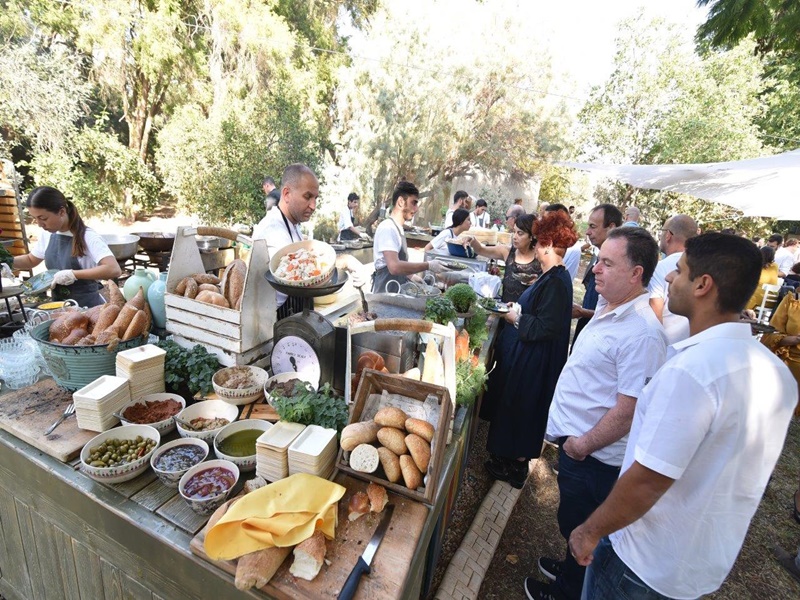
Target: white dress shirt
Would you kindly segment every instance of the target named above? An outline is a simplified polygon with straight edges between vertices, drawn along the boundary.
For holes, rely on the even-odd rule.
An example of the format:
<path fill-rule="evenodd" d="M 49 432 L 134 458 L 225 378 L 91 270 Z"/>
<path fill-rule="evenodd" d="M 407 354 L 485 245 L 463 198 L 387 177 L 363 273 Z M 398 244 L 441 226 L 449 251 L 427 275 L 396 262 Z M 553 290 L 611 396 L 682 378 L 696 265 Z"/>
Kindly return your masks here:
<path fill-rule="evenodd" d="M 648 289 L 651 298 L 658 298 L 663 299 L 664 303 L 662 315 L 662 321 L 667 339 L 667 343 L 670 345 L 689 337 L 689 322 L 687 318 L 682 316 L 673 314 L 668 308 L 669 292 L 669 286 L 665 279 L 668 274 L 675 270 L 677 263 L 683 252 L 677 252 L 669 255 L 659 262 L 651 279 Z"/>
<path fill-rule="evenodd" d="M 266 240 L 270 258 L 277 251 L 294 242 L 302 241 L 304 239 L 297 225 L 292 225 L 287 219 L 285 220 L 278 206 L 275 206 L 267 212 L 265 216 L 254 228 L 252 239 L 254 240 L 261 239 Z M 287 296 L 280 292 L 276 291 L 276 302 L 278 309 L 285 303 Z"/>

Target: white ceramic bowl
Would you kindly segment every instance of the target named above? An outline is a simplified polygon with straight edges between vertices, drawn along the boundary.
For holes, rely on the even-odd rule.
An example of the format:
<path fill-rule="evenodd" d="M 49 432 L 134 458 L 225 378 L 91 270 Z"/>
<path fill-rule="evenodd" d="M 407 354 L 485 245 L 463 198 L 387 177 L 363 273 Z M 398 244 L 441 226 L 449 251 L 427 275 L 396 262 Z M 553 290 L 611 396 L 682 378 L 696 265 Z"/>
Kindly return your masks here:
<path fill-rule="evenodd" d="M 80 470 L 93 479 L 105 483 L 121 483 L 134 478 L 145 471 L 149 463 L 150 458 L 160 442 L 160 433 L 154 428 L 147 425 L 128 425 L 111 429 L 92 438 L 83 448 L 80 455 L 81 462 Z M 138 436 L 154 440 L 156 444 L 154 449 L 132 462 L 112 467 L 94 467 L 90 465 L 91 450 L 111 438 L 133 440 Z"/>
<path fill-rule="evenodd" d="M 214 439 L 214 452 L 218 458 L 233 462 L 242 472 L 254 470 L 256 466 L 256 453 L 246 456 L 234 456 L 226 454 L 220 451 L 219 444 L 229 436 L 239 431 L 256 429 L 263 433 L 272 427 L 272 423 L 259 419 L 249 419 L 241 421 L 237 421 L 222 428 Z"/>
<path fill-rule="evenodd" d="M 166 400 L 171 399 L 177 401 L 181 406 L 179 412 L 183 410 L 186 406 L 186 402 L 184 398 L 176 394 L 166 393 L 156 393 L 146 395 L 125 405 L 118 413 L 122 417 L 126 410 L 135 405 Z M 175 421 L 173 416 L 163 420 L 146 424 L 151 426 L 158 430 L 161 435 L 165 435 L 175 429 Z M 123 425 L 137 424 L 123 418 L 119 419 Z"/>
<path fill-rule="evenodd" d="M 192 420 L 200 417 L 209 419 L 218 418 L 226 419 L 230 422 L 234 422 L 238 418 L 239 411 L 236 406 L 221 400 L 205 400 L 196 403 L 186 408 L 175 416 L 182 420 L 191 423 Z M 224 425 L 213 430 L 201 431 L 191 431 L 184 428 L 180 423 L 176 421 L 178 431 L 181 437 L 192 437 L 201 439 L 208 444 L 212 443 L 214 438 Z"/>
<path fill-rule="evenodd" d="M 269 386 L 274 382 L 282 383 L 294 379 L 298 379 L 302 381 L 307 381 L 312 386 L 315 391 L 317 390 L 317 382 L 312 381 L 308 381 L 304 377 L 302 373 L 290 372 L 286 372 L 275 375 L 269 378 L 264 385 L 264 391 L 265 397 L 270 406 L 273 406 L 273 398 L 271 394 L 268 390 Z"/>
<path fill-rule="evenodd" d="M 202 450 L 202 456 L 194 466 L 203 462 L 207 457 L 209 453 L 209 445 L 204 441 L 197 438 L 188 437 L 174 440 L 161 446 L 151 455 L 150 464 L 153 470 L 164 485 L 173 488 L 177 488 L 180 479 L 191 467 L 171 471 L 159 469 L 156 465 L 159 458 L 167 450 L 180 446 L 196 446 Z"/>
<path fill-rule="evenodd" d="M 220 459 L 203 462 L 189 469 L 181 478 L 179 482 L 178 489 L 181 496 L 195 512 L 204 515 L 211 515 L 217 508 L 223 504 L 238 481 L 239 477 L 239 469 L 235 464 L 229 461 Z M 185 493 L 185 487 L 188 481 L 196 474 L 204 470 L 219 467 L 230 471 L 234 478 L 233 484 L 226 491 L 200 499 L 189 498 Z"/>
<path fill-rule="evenodd" d="M 278 251 L 271 257 L 269 265 L 270 271 L 277 280 L 285 285 L 297 287 L 308 287 L 318 285 L 328 280 L 333 275 L 336 259 L 336 252 L 329 244 L 316 240 L 307 240 L 293 243 L 285 247 Z M 320 275 L 299 281 L 288 280 L 276 275 L 276 271 L 280 263 L 281 258 L 289 253 L 297 251 L 301 249 L 313 250 L 317 255 L 322 266 Z"/>
<path fill-rule="evenodd" d="M 212 379 L 213 388 L 220 399 L 237 406 L 242 405 L 249 404 L 261 398 L 263 393 L 264 385 L 268 377 L 268 373 L 262 368 L 251 366 L 238 366 L 236 367 L 229 367 L 221 369 L 215 373 Z M 253 382 L 252 386 L 237 389 L 224 387 L 219 383 L 226 373 L 230 373 L 231 369 L 248 369 Z"/>

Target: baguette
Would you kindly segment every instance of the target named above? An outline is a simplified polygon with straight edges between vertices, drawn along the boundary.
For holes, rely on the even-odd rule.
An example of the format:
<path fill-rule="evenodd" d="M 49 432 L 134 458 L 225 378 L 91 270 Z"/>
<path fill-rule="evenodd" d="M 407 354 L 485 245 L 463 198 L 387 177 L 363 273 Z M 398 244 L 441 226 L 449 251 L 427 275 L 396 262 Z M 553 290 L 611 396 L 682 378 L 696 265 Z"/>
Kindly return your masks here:
<path fill-rule="evenodd" d="M 325 537 L 321 530 L 316 530 L 313 535 L 296 546 L 293 552 L 294 556 L 294 561 L 290 568 L 290 573 L 296 577 L 302 578 L 311 581 L 317 576 L 325 559 L 326 549 Z"/>
<path fill-rule="evenodd" d="M 291 547 L 271 547 L 241 556 L 238 560 L 236 568 L 235 583 L 236 588 L 240 590 L 248 590 L 254 587 L 258 589 L 267 584 L 291 551 Z"/>
<path fill-rule="evenodd" d="M 416 434 L 429 443 L 432 442 L 435 431 L 434 427 L 428 422 L 420 419 L 410 418 L 405 421 L 405 428 L 408 433 Z"/>
<path fill-rule="evenodd" d="M 144 310 L 146 303 L 144 292 L 144 288 L 140 286 L 135 294 L 126 304 L 132 306 L 138 310 Z"/>
<path fill-rule="evenodd" d="M 236 304 L 239 299 L 242 296 L 247 272 L 247 267 L 243 260 L 237 258 L 229 266 L 231 270 L 228 277 L 228 286 L 227 293 L 223 290 L 223 294 L 232 306 Z"/>
<path fill-rule="evenodd" d="M 81 339 L 88 335 L 86 328 L 78 327 L 70 332 L 68 336 L 61 340 L 61 344 L 73 346 L 77 344 Z"/>
<path fill-rule="evenodd" d="M 429 444 L 421 437 L 415 434 L 410 434 L 405 437 L 405 442 L 411 456 L 419 470 L 423 473 L 427 472 L 431 457 L 431 449 Z"/>
<path fill-rule="evenodd" d="M 360 444 L 365 443 L 371 444 L 377 440 L 377 432 L 381 427 L 372 421 L 353 423 L 345 427 L 342 432 L 340 445 L 344 451 L 351 451 Z"/>
<path fill-rule="evenodd" d="M 351 452 L 349 460 L 351 468 L 357 471 L 367 473 L 372 473 L 377 470 L 379 463 L 379 456 L 375 447 L 369 444 L 360 444 Z"/>
<path fill-rule="evenodd" d="M 144 310 L 138 310 L 122 337 L 122 341 L 124 341 L 138 337 L 142 335 L 146 332 L 145 328 L 147 323 L 147 317 Z"/>
<path fill-rule="evenodd" d="M 110 279 L 107 283 L 109 295 L 109 303 L 117 306 L 121 308 L 125 305 L 126 301 L 124 296 L 119 288 L 115 282 Z"/>
<path fill-rule="evenodd" d="M 96 344 L 95 336 L 89 334 L 78 341 L 76 346 L 92 346 Z"/>
<path fill-rule="evenodd" d="M 192 280 L 193 279 L 200 285 L 206 284 L 207 285 L 215 285 L 215 287 L 221 282 L 220 278 L 215 275 L 207 273 L 199 273 L 191 275 Z"/>
<path fill-rule="evenodd" d="M 107 329 L 95 336 L 95 344 L 100 345 L 109 344 L 109 350 L 112 352 L 119 340 L 119 336 L 116 329 Z M 113 349 L 111 347 L 111 343 L 116 342 Z"/>
<path fill-rule="evenodd" d="M 129 304 L 125 304 L 120 311 L 112 326 L 116 328 L 118 333 L 124 334 L 127 330 L 128 327 L 138 312 L 139 310 Z"/>
<path fill-rule="evenodd" d="M 405 436 L 401 430 L 391 427 L 383 427 L 377 432 L 378 441 L 384 446 L 399 456 L 407 453 L 407 449 L 404 438 Z"/>
<path fill-rule="evenodd" d="M 89 329 L 90 333 L 93 332 L 96 325 L 100 317 L 101 312 L 106 305 L 104 304 L 100 304 L 89 309 L 84 313 L 89 320 Z"/>
<path fill-rule="evenodd" d="M 397 483 L 401 477 L 401 471 L 399 459 L 397 455 L 387 448 L 381 446 L 378 450 L 379 459 L 384 472 L 388 481 L 392 483 Z"/>
<path fill-rule="evenodd" d="M 375 414 L 374 421 L 378 424 L 385 427 L 393 427 L 404 431 L 406 421 L 408 417 L 405 412 L 398 408 L 394 407 L 383 407 Z"/>
<path fill-rule="evenodd" d="M 103 309 L 100 314 L 100 317 L 92 331 L 92 333 L 96 336 L 105 331 L 114 323 L 120 312 L 120 307 L 115 304 L 110 303 L 103 306 Z"/>
<path fill-rule="evenodd" d="M 399 457 L 400 466 L 402 473 L 403 479 L 407 488 L 415 490 L 422 485 L 423 477 L 410 455 L 403 455 Z"/>

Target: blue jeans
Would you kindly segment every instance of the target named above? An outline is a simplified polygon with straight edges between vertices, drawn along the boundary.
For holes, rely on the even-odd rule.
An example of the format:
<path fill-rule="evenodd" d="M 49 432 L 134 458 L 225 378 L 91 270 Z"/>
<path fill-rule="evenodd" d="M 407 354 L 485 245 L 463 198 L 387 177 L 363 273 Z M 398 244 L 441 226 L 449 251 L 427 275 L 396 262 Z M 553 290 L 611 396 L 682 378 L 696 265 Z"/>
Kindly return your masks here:
<path fill-rule="evenodd" d="M 620 468 L 606 464 L 590 456 L 581 461 L 577 461 L 569 457 L 563 450 L 565 438 L 560 441 L 558 485 L 560 496 L 560 501 L 557 515 L 560 532 L 567 542 L 572 531 L 586 520 L 608 496 L 620 473 Z M 580 598 L 586 568 L 577 563 L 567 548 L 561 574 L 554 583 L 557 595 L 570 600 L 576 600 Z"/>
<path fill-rule="evenodd" d="M 648 587 L 616 554 L 608 537 L 604 537 L 600 542 L 595 550 L 592 564 L 587 568 L 581 600 L 670 600 L 662 595 Z"/>

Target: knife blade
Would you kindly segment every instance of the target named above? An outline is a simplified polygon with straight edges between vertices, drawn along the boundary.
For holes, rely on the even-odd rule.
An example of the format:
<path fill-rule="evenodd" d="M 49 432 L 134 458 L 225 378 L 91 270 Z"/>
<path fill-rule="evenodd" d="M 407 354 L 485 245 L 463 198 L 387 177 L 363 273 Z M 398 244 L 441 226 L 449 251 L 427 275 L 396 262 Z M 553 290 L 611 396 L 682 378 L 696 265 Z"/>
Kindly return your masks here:
<path fill-rule="evenodd" d="M 394 508 L 394 505 L 387 505 L 380 522 L 367 546 L 349 575 L 338 597 L 339 600 L 351 600 L 355 594 L 362 575 L 371 573 L 370 566 L 376 552 L 389 525 Z"/>

